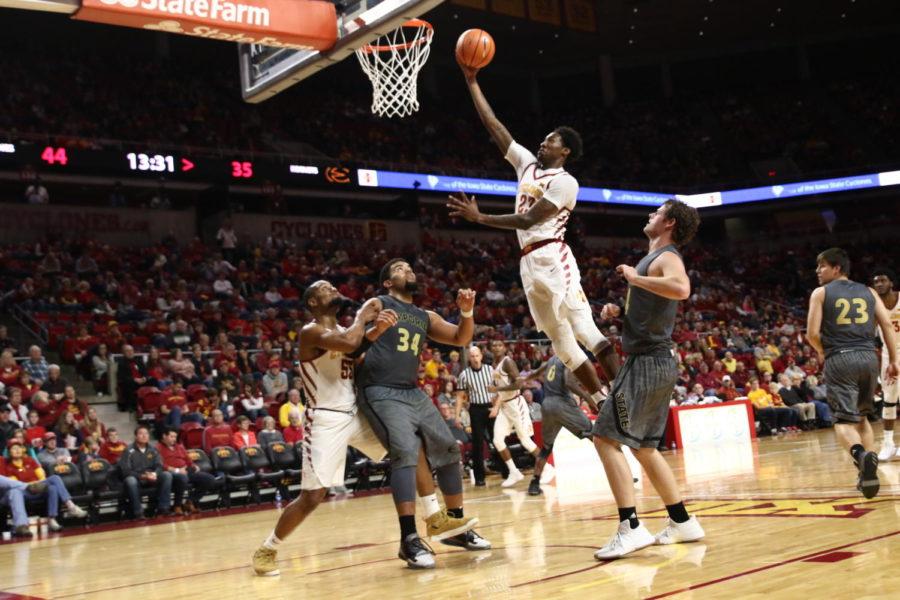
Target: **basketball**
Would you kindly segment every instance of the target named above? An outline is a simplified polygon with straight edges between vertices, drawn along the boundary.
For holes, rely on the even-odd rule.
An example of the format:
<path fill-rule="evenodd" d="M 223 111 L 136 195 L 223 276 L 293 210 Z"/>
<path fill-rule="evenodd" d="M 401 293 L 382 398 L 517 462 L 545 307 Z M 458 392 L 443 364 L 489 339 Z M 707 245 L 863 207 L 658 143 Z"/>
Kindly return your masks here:
<path fill-rule="evenodd" d="M 475 69 L 480 69 L 486 66 L 492 61 L 495 51 L 495 44 L 493 38 L 485 31 L 481 29 L 469 29 L 462 33 L 458 39 L 455 52 L 457 62 L 461 65 Z"/>

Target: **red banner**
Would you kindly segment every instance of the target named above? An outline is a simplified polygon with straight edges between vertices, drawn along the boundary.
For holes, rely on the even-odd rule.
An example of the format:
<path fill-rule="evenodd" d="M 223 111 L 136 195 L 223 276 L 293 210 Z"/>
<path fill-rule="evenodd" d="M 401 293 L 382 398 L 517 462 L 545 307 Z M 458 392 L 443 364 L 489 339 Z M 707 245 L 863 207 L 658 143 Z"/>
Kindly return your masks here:
<path fill-rule="evenodd" d="M 334 4 L 320 0 L 82 0 L 81 8 L 72 18 L 114 25 L 134 27 L 241 43 L 252 43 L 305 50 L 329 50 L 337 41 L 337 22 Z"/>

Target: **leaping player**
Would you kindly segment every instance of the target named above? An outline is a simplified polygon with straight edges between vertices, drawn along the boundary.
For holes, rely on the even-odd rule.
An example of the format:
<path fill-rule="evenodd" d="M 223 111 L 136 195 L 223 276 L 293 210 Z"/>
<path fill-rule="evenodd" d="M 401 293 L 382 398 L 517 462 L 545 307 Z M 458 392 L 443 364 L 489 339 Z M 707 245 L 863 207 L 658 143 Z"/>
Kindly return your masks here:
<path fill-rule="evenodd" d="M 878 455 L 879 460 L 886 462 L 892 460 L 900 455 L 897 451 L 894 439 L 894 424 L 897 417 L 898 402 L 900 404 L 900 379 L 889 379 L 888 370 L 890 363 L 887 343 L 880 328 L 879 335 L 882 343 L 881 376 L 881 383 L 883 394 L 883 402 L 882 415 L 884 426 L 882 448 Z M 878 267 L 873 271 L 872 286 L 889 312 L 889 317 L 897 344 L 900 344 L 900 295 L 894 286 L 900 282 L 893 271 L 884 267 Z M 900 356 L 900 345 L 895 350 Z"/>
<path fill-rule="evenodd" d="M 314 320 L 302 329 L 300 335 L 301 376 L 308 403 L 306 414 L 307 432 L 302 444 L 303 451 L 301 493 L 281 514 L 275 528 L 253 556 L 253 567 L 258 575 L 278 576 L 277 552 L 281 544 L 317 507 L 325 498 L 329 487 L 343 485 L 347 447 L 351 445 L 370 457 L 377 459 L 384 456 L 386 449 L 367 421 L 358 411 L 354 381 L 354 360 L 349 355 L 358 349 L 366 338 L 371 343 L 398 322 L 398 315 L 392 310 L 379 310 L 375 299 L 366 302 L 358 312 L 352 325 L 345 329 L 337 324 L 337 314 L 346 299 L 329 282 L 321 280 L 309 285 L 303 296 L 303 302 L 314 316 Z M 449 517 L 437 502 L 432 475 L 424 454 L 419 452 L 415 479 L 417 490 L 424 505 L 431 532 L 440 532 L 459 528 L 463 520 Z M 366 324 L 373 321 L 371 328 L 366 332 Z"/>
<path fill-rule="evenodd" d="M 530 311 L 536 326 L 551 339 L 555 352 L 589 392 L 597 406 L 602 400 L 601 383 L 594 366 L 579 346 L 579 342 L 594 354 L 609 381 L 614 379 L 619 369 L 619 358 L 611 344 L 594 323 L 591 308 L 581 286 L 579 268 L 571 251 L 564 241 L 566 226 L 577 199 L 578 183 L 564 168 L 568 161 L 578 159 L 582 151 L 582 139 L 572 127 L 558 127 L 548 134 L 540 145 L 536 156 L 515 141 L 504 125 L 498 120 L 484 96 L 476 79 L 477 70 L 460 65 L 479 116 L 497 146 L 515 169 L 519 183 L 514 214 L 490 215 L 481 213 L 474 198 L 462 193 L 451 195 L 448 204 L 452 216 L 495 228 L 516 230 L 521 249 L 520 272 Z"/>

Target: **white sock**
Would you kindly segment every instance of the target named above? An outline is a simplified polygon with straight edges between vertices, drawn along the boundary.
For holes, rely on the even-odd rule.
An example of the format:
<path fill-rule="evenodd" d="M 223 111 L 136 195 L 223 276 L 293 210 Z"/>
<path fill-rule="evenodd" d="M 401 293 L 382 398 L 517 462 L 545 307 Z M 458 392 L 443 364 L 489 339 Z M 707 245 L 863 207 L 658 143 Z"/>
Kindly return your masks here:
<path fill-rule="evenodd" d="M 507 460 L 506 459 L 505 463 L 511 473 L 517 472 L 518 470 L 512 458 L 511 458 Z"/>
<path fill-rule="evenodd" d="M 597 391 L 591 395 L 591 397 L 598 407 L 606 398 L 606 397 L 601 391 Z"/>
<path fill-rule="evenodd" d="M 884 439 L 885 443 L 889 443 L 893 445 L 894 443 L 894 430 L 884 430 Z"/>
<path fill-rule="evenodd" d="M 419 497 L 423 511 L 425 520 L 441 511 L 441 507 L 438 501 L 435 493 L 429 495 Z"/>
<path fill-rule="evenodd" d="M 264 547 L 273 550 L 277 550 L 282 541 L 278 538 L 273 529 L 273 531 L 266 540 L 263 544 Z"/>

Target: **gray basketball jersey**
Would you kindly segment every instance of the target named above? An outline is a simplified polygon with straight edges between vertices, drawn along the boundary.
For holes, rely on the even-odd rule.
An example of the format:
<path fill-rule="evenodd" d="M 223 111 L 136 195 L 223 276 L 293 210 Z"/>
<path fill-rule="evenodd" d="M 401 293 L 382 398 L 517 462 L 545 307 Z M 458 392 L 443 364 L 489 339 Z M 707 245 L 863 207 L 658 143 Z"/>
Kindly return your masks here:
<path fill-rule="evenodd" d="M 569 398 L 569 392 L 566 383 L 566 368 L 563 362 L 555 355 L 549 361 L 547 369 L 544 378 L 544 384 L 543 388 L 545 397 L 554 397 Z"/>
<path fill-rule="evenodd" d="M 651 354 L 672 349 L 673 343 L 671 338 L 674 327 L 678 302 L 663 297 L 635 286 L 629 286 L 626 302 L 622 342 L 623 351 L 628 354 Z M 681 257 L 674 245 L 669 245 L 650 253 L 641 260 L 635 268 L 640 276 L 646 276 L 652 261 L 665 252 L 671 252 Z"/>
<path fill-rule="evenodd" d="M 371 346 L 367 351 L 357 376 L 358 386 L 363 387 L 376 385 L 397 388 L 416 388 L 420 353 L 427 336 L 429 328 L 429 318 L 426 311 L 412 304 L 407 304 L 387 295 L 383 295 L 379 297 L 384 309 L 394 310 L 398 316 L 398 324 L 384 332 Z"/>
<path fill-rule="evenodd" d="M 821 335 L 826 358 L 839 351 L 856 350 L 876 350 L 877 323 L 875 313 L 875 299 L 868 287 L 864 284 L 844 279 L 837 279 L 825 285 L 825 291 Z"/>

